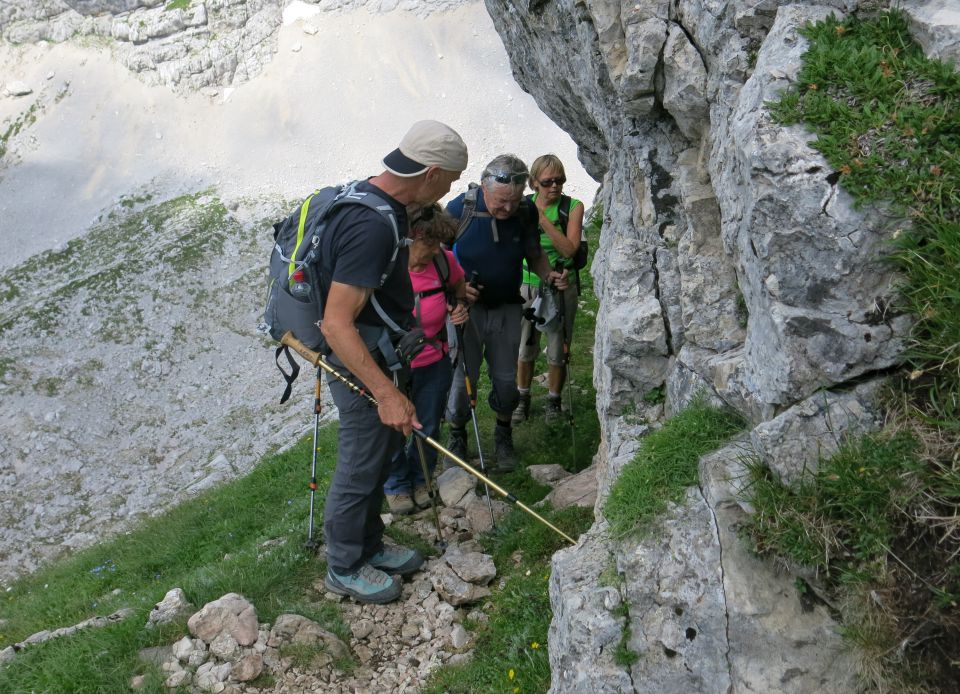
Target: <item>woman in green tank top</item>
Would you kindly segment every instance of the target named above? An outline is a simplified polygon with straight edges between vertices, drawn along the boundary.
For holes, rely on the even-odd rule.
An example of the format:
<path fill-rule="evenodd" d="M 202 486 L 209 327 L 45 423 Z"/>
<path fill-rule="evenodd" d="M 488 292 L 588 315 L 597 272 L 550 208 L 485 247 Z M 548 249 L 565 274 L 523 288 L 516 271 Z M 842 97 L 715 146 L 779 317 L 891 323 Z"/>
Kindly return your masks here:
<path fill-rule="evenodd" d="M 530 169 L 530 184 L 535 192 L 531 197 L 538 211 L 542 247 L 548 256 L 551 267 L 556 267 L 558 262 L 572 271 L 572 258 L 579 248 L 583 231 L 584 207 L 581 201 L 563 195 L 563 186 L 566 180 L 563 164 L 556 155 L 549 154 L 536 158 Z M 547 333 L 547 358 L 549 367 L 546 417 L 548 421 L 561 418 L 561 394 L 565 383 L 568 352 L 578 300 L 576 283 L 570 282 L 567 289 L 556 293 L 557 302 L 563 313 L 562 330 Z M 521 346 L 518 358 L 517 383 L 520 394 L 520 400 L 513 414 L 513 423 L 519 423 L 528 419 L 530 407 L 530 393 L 534 364 L 539 350 L 540 332 L 525 318 L 522 325 Z M 521 292 L 528 308 L 541 289 L 539 277 L 524 266 L 524 281 Z"/>

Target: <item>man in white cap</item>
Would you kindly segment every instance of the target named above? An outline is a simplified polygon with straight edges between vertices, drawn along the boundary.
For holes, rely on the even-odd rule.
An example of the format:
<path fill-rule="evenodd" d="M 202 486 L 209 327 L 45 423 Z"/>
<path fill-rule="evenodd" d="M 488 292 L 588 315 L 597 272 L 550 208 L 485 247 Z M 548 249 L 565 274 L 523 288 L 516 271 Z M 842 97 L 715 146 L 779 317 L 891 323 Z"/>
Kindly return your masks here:
<path fill-rule="evenodd" d="M 373 295 L 391 320 L 401 326 L 410 327 L 414 305 L 405 246 L 390 263 L 395 249 L 394 231 L 382 215 L 362 205 L 344 205 L 329 222 L 322 239 L 321 292 L 325 306 L 321 330 L 333 353 L 329 359 L 346 371 L 349 378 L 376 398 L 380 406 L 376 411 L 334 378 L 328 381 L 340 417 L 337 464 L 326 500 L 324 526 L 328 567 L 325 585 L 330 590 L 362 602 L 383 603 L 395 600 L 401 593 L 401 581 L 394 576 L 415 573 L 424 561 L 417 550 L 383 544 L 383 525 L 380 515 L 385 480 L 389 472 L 389 462 L 413 428 L 420 428 L 412 403 L 399 390 L 375 344 L 370 343 L 368 326 L 383 326 L 385 322 L 369 302 Z M 391 206 L 403 237 L 407 232 L 407 211 L 429 206 L 448 193 L 467 165 L 467 147 L 456 131 L 437 121 L 427 120 L 414 123 L 398 147 L 383 158 L 384 172 L 358 184 L 357 193 L 376 196 Z"/>

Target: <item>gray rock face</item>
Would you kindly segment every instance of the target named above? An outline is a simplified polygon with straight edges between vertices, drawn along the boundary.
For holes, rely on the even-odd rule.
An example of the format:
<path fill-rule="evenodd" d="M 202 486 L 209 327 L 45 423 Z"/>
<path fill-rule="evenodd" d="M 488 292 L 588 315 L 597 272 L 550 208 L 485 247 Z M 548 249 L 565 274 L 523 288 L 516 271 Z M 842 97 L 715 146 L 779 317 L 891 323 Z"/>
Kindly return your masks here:
<path fill-rule="evenodd" d="M 960 71 L 960 6 L 950 0 L 903 0 L 896 5 L 908 16 L 912 33 L 928 56 L 952 65 Z"/>
<path fill-rule="evenodd" d="M 910 323 L 908 317 L 892 315 L 888 308 L 894 301 L 895 276 L 882 260 L 887 250 L 886 241 L 894 229 L 879 210 L 854 211 L 851 198 L 838 185 L 824 158 L 806 145 L 811 136 L 801 126 L 781 127 L 773 124 L 763 102 L 774 99 L 795 77 L 806 43 L 796 32 L 804 22 L 826 18 L 830 8 L 783 7 L 758 55 L 756 72 L 746 83 L 731 114 L 727 140 L 718 140 L 713 152 L 712 169 L 723 217 L 723 239 L 737 256 L 740 285 L 749 315 L 744 355 L 744 376 L 760 401 L 784 406 L 820 388 L 849 380 L 865 373 L 890 367 L 898 361 Z"/>
<path fill-rule="evenodd" d="M 876 208 L 856 209 L 823 157 L 807 145 L 812 135 L 801 127 L 774 124 L 765 105 L 796 80 L 807 41 L 798 32 L 804 23 L 859 9 L 859 0 L 817 2 L 562 0 L 521 9 L 507 0 L 486 0 L 519 81 L 580 146 L 580 159 L 595 177 L 603 176 L 603 229 L 591 271 L 599 298 L 594 369 L 602 434 L 596 469 L 598 511 L 619 471 L 633 458 L 640 437 L 664 415 L 678 412 L 698 394 L 740 411 L 752 424 L 738 451 L 764 461 L 785 483 L 794 480 L 846 437 L 877 426 L 876 386 L 885 370 L 899 363 L 911 320 L 894 312 L 896 277 L 885 260 L 890 236 L 905 223 Z M 802 611 L 790 577 L 753 558 L 736 537 L 736 527 L 750 509 L 739 495 L 737 466 L 730 451 L 702 463 L 703 489 L 690 489 L 684 503 L 672 509 L 650 541 L 604 544 L 602 520 L 578 547 L 556 554 L 551 589 L 555 617 L 551 629 L 552 692 L 639 691 L 845 691 L 852 687 L 850 663 L 828 614 Z M 957 13 L 948 1 L 905 2 L 917 35 L 931 56 L 952 55 Z M 627 647 L 641 657 L 628 673 L 607 657 L 619 640 L 612 595 L 627 601 L 631 635 Z M 599 585 L 601 575 L 619 574 L 622 590 Z M 656 388 L 667 395 L 662 407 L 643 401 Z"/>
<path fill-rule="evenodd" d="M 208 87 L 226 87 L 248 80 L 260 73 L 276 51 L 276 37 L 282 22 L 282 11 L 289 3 L 282 0 L 192 0 L 186 3 L 172 3 L 168 0 L 14 0 L 0 5 L 0 34 L 11 43 L 31 43 L 43 40 L 62 42 L 76 35 L 111 39 L 114 56 L 150 84 L 163 84 L 180 91 L 196 91 Z M 454 9 L 468 0 L 325 0 L 316 4 L 318 13 L 364 8 L 372 12 L 387 12 L 400 9 L 426 14 Z"/>
<path fill-rule="evenodd" d="M 846 437 L 858 436 L 877 430 L 882 424 L 882 416 L 877 406 L 880 381 L 873 381 L 861 385 L 848 392 L 821 392 L 809 397 L 782 414 L 757 426 L 751 433 L 752 448 L 785 485 L 792 484 L 805 474 L 816 472 L 819 460 L 829 457 L 836 452 Z"/>
<path fill-rule="evenodd" d="M 168 4 L 167 0 L 62 0 L 65 5 L 82 15 L 119 14 L 142 8 L 150 8 Z"/>

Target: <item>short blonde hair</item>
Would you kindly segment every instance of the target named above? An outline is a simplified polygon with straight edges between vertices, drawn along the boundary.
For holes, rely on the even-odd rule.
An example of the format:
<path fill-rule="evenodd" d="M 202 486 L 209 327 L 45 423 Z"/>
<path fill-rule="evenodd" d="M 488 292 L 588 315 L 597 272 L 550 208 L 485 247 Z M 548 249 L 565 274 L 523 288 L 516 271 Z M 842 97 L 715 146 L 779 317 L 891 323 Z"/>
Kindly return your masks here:
<path fill-rule="evenodd" d="M 533 182 L 539 182 L 541 174 L 545 171 L 552 169 L 557 171 L 557 174 L 561 177 L 566 178 L 563 165 L 559 157 L 553 154 L 545 154 L 535 159 L 530 168 L 530 175 Z"/>

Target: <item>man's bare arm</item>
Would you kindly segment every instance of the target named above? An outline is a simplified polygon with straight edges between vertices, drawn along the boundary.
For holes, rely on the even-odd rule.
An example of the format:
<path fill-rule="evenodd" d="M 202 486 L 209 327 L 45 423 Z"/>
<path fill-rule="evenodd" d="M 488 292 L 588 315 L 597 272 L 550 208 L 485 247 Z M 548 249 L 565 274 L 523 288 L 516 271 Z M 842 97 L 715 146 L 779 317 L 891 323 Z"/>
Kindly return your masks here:
<path fill-rule="evenodd" d="M 350 372 L 363 382 L 379 403 L 379 415 L 384 424 L 409 435 L 412 428 L 421 428 L 416 418 L 414 407 L 406 397 L 398 391 L 391 380 L 383 373 L 358 333 L 355 322 L 357 317 L 373 293 L 372 289 L 343 284 L 333 281 L 325 303 L 324 318 L 321 324 L 322 332 L 329 346 Z"/>

